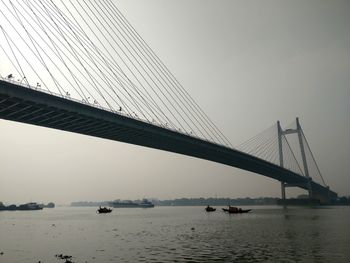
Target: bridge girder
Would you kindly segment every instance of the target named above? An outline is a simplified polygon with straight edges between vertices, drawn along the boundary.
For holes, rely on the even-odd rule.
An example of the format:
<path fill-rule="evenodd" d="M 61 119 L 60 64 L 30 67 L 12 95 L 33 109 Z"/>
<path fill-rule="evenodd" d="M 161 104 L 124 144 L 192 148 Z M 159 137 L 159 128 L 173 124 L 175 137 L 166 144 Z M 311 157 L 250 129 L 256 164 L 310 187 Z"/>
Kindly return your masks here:
<path fill-rule="evenodd" d="M 8 82 L 0 80 L 0 118 L 8 120 L 92 136 L 171 152 L 199 158 L 246 170 L 255 173 L 263 175 L 288 184 L 297 186 L 306 190 L 310 189 L 308 179 L 289 170 L 246 153 L 172 130 L 114 113 L 82 103 L 56 96 Z M 311 181 L 311 187 L 318 194 L 332 198 L 336 198 L 337 194 L 329 189 Z M 61 120 L 58 116 L 65 116 Z"/>

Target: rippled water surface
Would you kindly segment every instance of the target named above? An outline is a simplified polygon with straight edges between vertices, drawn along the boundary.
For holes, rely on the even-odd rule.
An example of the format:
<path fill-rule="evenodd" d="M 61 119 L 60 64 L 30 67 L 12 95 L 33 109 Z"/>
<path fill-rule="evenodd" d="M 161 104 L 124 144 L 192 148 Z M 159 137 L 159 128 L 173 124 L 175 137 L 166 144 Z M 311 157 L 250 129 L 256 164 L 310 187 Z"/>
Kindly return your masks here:
<path fill-rule="evenodd" d="M 110 214 L 97 214 L 95 208 L 58 208 L 39 211 L 0 211 L 0 263 L 51 262 L 66 262 L 54 256 L 60 254 L 73 256 L 72 262 L 221 262 L 350 262 L 350 207 L 294 208 L 284 209 L 280 207 L 252 207 L 252 214 L 229 215 L 219 211 L 207 214 L 202 207 L 158 207 L 151 209 L 116 209 Z"/>

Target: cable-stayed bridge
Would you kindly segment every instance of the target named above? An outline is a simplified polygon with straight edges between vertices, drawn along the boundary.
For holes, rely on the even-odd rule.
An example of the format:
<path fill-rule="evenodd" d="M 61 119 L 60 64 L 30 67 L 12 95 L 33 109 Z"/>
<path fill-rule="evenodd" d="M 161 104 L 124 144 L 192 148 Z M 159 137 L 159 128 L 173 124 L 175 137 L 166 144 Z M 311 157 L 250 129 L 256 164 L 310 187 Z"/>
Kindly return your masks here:
<path fill-rule="evenodd" d="M 228 165 L 256 173 L 281 181 L 282 197 L 285 198 L 285 187 L 291 186 L 303 188 L 309 192 L 309 196 L 325 202 L 338 196 L 326 186 L 298 119 L 296 123 L 283 130 L 279 123 L 237 147 L 233 147 L 227 138 L 200 107 L 123 15 L 112 0 L 101 0 L 68 1 L 58 0 L 10 1 L 0 0 L 0 118 L 25 123 L 93 136 L 178 153 Z M 286 135 L 297 134 L 299 150 L 294 149 Z"/>

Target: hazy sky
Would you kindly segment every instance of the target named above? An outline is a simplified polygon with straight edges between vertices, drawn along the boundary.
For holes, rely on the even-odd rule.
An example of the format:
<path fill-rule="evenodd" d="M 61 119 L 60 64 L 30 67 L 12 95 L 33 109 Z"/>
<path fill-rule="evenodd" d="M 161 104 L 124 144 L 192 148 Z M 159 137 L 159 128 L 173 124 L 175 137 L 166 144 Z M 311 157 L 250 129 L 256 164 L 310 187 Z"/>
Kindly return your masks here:
<path fill-rule="evenodd" d="M 235 146 L 239 144 L 280 120 L 286 126 L 298 116 L 327 184 L 341 195 L 350 195 L 350 175 L 348 166 L 350 159 L 350 1 L 288 1 L 179 0 L 114 0 L 119 8 L 187 90 Z M 207 197 L 237 197 L 280 196 L 280 183 L 262 176 L 219 164 L 166 152 L 65 132 L 0 120 L 0 200 L 6 203 L 34 201 L 65 203 L 80 200 L 99 200 L 148 198 Z M 303 191 L 287 190 L 289 196 Z"/>

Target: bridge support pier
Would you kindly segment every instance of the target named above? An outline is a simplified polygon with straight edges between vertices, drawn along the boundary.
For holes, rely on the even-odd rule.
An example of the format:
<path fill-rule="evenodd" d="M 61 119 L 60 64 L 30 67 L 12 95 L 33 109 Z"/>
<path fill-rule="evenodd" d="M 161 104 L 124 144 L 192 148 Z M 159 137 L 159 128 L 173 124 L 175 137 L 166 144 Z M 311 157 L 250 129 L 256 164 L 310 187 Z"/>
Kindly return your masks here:
<path fill-rule="evenodd" d="M 327 188 L 326 192 L 322 192 L 312 191 L 311 194 L 312 194 L 311 197 L 312 199 L 316 199 L 320 201 L 320 204 L 325 205 L 331 204 L 333 199 L 337 198 L 337 196 L 333 196 L 332 198 L 329 187 L 327 185 L 326 190 Z"/>
<path fill-rule="evenodd" d="M 283 182 L 281 182 L 281 196 L 282 200 L 285 200 L 286 198 L 285 183 Z"/>

